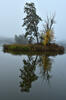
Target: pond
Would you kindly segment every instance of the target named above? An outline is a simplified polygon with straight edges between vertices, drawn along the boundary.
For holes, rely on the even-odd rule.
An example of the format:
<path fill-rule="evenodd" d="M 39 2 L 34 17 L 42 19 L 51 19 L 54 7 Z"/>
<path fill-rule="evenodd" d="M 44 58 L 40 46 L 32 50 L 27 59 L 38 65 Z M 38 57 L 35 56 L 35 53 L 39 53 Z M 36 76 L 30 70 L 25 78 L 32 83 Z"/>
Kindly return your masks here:
<path fill-rule="evenodd" d="M 33 56 L 27 55 L 15 55 L 7 53 L 5 53 L 2 51 L 2 47 L 0 47 L 0 96 L 1 100 L 66 100 L 66 54 L 54 56 L 42 55 L 31 55 Z"/>

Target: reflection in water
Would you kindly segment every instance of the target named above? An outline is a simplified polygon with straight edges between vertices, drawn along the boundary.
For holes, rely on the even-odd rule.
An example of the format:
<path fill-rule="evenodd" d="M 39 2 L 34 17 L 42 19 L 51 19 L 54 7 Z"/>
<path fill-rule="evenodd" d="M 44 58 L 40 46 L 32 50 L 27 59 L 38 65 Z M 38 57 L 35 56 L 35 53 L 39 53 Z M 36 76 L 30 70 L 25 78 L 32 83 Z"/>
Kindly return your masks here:
<path fill-rule="evenodd" d="M 23 61 L 24 65 L 23 65 L 22 69 L 20 69 L 21 74 L 20 77 L 21 78 L 20 87 L 22 92 L 29 92 L 31 87 L 32 82 L 38 79 L 38 77 L 35 72 L 36 70 L 36 68 L 39 64 L 40 68 L 42 65 L 42 70 L 40 70 L 41 73 L 40 74 L 42 75 L 43 79 L 47 80 L 48 81 L 49 81 L 51 77 L 50 73 L 51 71 L 52 62 L 51 58 L 48 58 L 50 57 L 45 55 L 43 56 L 28 56 L 28 59 L 23 59 Z"/>
<path fill-rule="evenodd" d="M 35 58 L 28 56 L 28 60 L 25 60 L 24 58 L 23 62 L 24 64 L 23 69 L 20 69 L 21 73 L 20 79 L 21 77 L 22 81 L 20 83 L 21 91 L 29 92 L 29 90 L 31 87 L 31 83 L 36 80 L 37 80 L 38 77 L 36 76 L 35 71 L 36 67 L 36 63 L 37 57 Z"/>
<path fill-rule="evenodd" d="M 47 56 L 42 56 L 42 65 L 43 65 L 41 73 L 44 80 L 47 80 L 49 83 L 49 81 L 52 76 L 51 77 L 51 72 L 52 64 L 53 60 Z"/>

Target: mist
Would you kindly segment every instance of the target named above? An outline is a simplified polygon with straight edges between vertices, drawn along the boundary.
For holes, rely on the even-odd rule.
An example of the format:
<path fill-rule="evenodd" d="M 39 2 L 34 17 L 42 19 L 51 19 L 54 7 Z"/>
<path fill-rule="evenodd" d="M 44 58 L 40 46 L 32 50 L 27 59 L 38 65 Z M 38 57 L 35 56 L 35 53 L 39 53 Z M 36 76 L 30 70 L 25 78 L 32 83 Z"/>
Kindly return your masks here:
<path fill-rule="evenodd" d="M 65 6 L 66 2 L 65 0 L 62 1 L 58 0 L 59 1 L 55 0 L 49 0 L 51 1 L 45 0 L 23 0 L 25 1 L 21 0 L 18 1 L 14 0 L 15 1 L 11 0 L 12 1 L 6 0 L 7 1 L 1 0 L 0 3 L 0 37 L 10 37 L 8 38 L 13 37 L 13 39 L 15 35 L 17 35 L 24 34 L 25 32 L 23 27 L 22 29 L 23 20 L 22 20 L 24 17 L 24 6 L 26 2 L 34 2 L 37 10 L 37 12 L 39 15 L 43 20 L 40 24 L 39 27 L 39 31 L 42 29 L 44 22 L 46 19 L 47 15 L 49 16 L 55 13 L 55 19 L 56 23 L 54 27 L 55 35 L 56 40 L 66 40 L 66 30 L 65 26 L 66 22 L 66 13 L 65 15 L 66 4 Z"/>

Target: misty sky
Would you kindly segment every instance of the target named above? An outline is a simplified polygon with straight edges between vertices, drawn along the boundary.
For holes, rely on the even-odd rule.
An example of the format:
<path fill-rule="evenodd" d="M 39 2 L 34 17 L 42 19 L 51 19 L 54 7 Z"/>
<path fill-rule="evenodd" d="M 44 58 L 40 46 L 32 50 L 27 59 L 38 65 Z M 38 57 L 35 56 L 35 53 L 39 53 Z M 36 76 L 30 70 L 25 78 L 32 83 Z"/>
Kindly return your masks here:
<path fill-rule="evenodd" d="M 0 0 L 0 37 L 14 37 L 15 34 L 20 35 L 18 34 L 23 34 L 24 32 L 21 26 L 23 22 L 22 20 L 24 16 L 24 8 L 25 2 L 34 2 L 37 10 L 37 14 L 39 14 L 39 15 L 43 20 L 42 24 L 40 25 L 40 29 L 41 29 L 43 24 L 45 20 L 47 15 L 51 15 L 51 14 L 55 13 L 56 15 L 55 19 L 56 23 L 54 28 L 55 32 L 55 38 L 58 40 L 66 40 L 66 1 L 64 0 Z"/>

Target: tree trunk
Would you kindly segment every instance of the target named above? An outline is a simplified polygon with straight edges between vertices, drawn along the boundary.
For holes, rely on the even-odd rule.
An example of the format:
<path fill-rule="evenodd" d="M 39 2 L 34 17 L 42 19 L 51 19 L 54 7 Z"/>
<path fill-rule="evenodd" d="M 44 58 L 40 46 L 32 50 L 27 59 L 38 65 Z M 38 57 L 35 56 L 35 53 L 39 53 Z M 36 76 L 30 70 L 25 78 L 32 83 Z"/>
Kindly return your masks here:
<path fill-rule="evenodd" d="M 36 37 L 37 41 L 37 45 L 39 43 L 38 36 Z"/>

